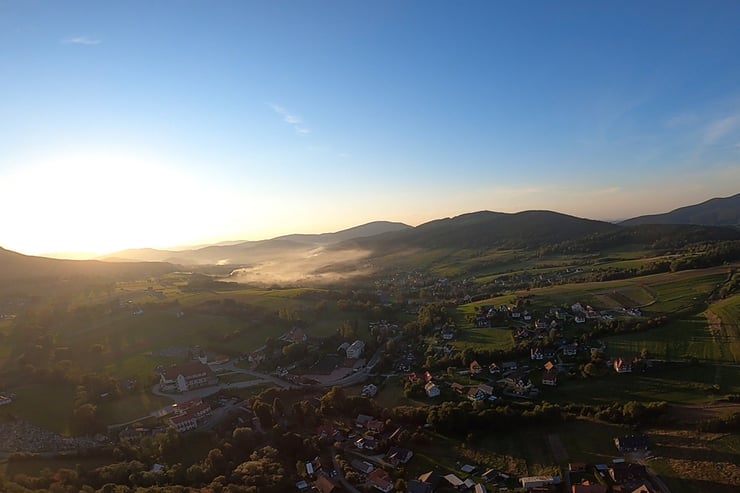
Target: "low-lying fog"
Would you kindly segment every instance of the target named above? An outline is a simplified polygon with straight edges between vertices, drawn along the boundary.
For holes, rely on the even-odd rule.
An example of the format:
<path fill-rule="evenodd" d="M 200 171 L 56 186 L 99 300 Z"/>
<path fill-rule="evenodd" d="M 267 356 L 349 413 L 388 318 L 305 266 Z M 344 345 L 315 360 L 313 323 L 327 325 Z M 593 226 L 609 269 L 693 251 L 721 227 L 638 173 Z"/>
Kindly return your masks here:
<path fill-rule="evenodd" d="M 370 252 L 365 250 L 328 250 L 323 247 L 317 247 L 301 252 L 281 252 L 270 258 L 257 260 L 251 266 L 235 269 L 228 277 L 228 281 L 247 283 L 310 282 L 317 283 L 338 281 L 369 273 L 371 269 L 370 265 L 362 261 L 369 256 Z"/>

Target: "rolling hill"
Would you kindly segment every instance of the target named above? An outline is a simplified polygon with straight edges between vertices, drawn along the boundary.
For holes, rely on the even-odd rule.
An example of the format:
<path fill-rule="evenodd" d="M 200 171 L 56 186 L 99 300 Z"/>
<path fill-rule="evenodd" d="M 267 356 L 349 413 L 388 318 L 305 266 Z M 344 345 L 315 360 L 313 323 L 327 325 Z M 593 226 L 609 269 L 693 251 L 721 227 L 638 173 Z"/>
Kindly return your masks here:
<path fill-rule="evenodd" d="M 118 261 L 161 261 L 185 265 L 226 264 L 234 265 L 243 264 L 249 265 L 273 260 L 288 256 L 314 257 L 324 246 L 355 239 L 391 232 L 406 231 L 412 227 L 398 222 L 377 221 L 336 232 L 319 234 L 293 234 L 266 240 L 216 244 L 200 248 L 177 251 L 173 250 L 139 249 L 125 250 L 101 258 L 105 260 Z"/>
<path fill-rule="evenodd" d="M 632 218 L 619 223 L 626 226 L 646 224 L 689 224 L 713 226 L 740 226 L 740 193 L 733 196 L 724 198 L 714 198 L 698 204 L 682 207 L 663 214 L 646 215 Z"/>
<path fill-rule="evenodd" d="M 120 263 L 91 260 L 67 260 L 23 255 L 19 253 L 0 248 L 0 282 L 10 282 L 18 280 L 53 279 L 79 277 L 94 277 L 136 278 L 154 275 L 159 275 L 177 270 L 177 267 L 169 263 L 151 262 Z"/>
<path fill-rule="evenodd" d="M 619 230 L 619 226 L 605 222 L 579 218 L 551 211 L 526 211 L 512 214 L 486 211 L 482 211 L 433 221 L 414 228 L 355 240 L 337 245 L 341 248 L 349 243 L 376 251 L 391 251 L 404 248 L 415 247 L 428 249 L 435 248 L 483 249 L 494 248 L 531 248 L 594 234 L 611 232 Z"/>

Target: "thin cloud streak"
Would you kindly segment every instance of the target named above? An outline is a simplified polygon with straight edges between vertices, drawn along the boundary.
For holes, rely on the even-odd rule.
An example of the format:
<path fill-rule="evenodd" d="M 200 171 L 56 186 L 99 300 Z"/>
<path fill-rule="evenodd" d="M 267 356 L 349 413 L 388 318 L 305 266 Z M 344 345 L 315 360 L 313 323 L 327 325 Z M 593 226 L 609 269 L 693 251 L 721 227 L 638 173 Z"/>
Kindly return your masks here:
<path fill-rule="evenodd" d="M 102 40 L 88 37 L 84 36 L 77 36 L 75 37 L 71 37 L 63 39 L 62 42 L 64 44 L 90 45 L 98 45 L 102 43 Z"/>
<path fill-rule="evenodd" d="M 713 144 L 715 143 L 729 134 L 740 124 L 740 115 L 734 115 L 719 119 L 712 122 L 705 128 L 703 140 L 705 144 Z"/>
<path fill-rule="evenodd" d="M 292 126 L 296 132 L 300 135 L 305 135 L 310 133 L 310 130 L 302 125 L 303 123 L 302 119 L 285 108 L 281 106 L 270 103 L 266 103 L 273 111 L 282 117 L 284 122 Z"/>

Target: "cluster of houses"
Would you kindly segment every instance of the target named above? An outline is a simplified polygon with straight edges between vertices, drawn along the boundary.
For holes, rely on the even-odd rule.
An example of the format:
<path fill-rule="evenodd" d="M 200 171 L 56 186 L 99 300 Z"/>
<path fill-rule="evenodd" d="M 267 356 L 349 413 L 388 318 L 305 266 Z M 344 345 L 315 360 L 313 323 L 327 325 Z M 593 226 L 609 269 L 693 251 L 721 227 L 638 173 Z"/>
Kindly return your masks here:
<path fill-rule="evenodd" d="M 165 368 L 160 371 L 160 380 L 159 387 L 162 392 L 184 392 L 203 387 L 214 385 L 218 383 L 218 379 L 209 366 L 199 361 L 190 361 L 190 362 Z"/>
<path fill-rule="evenodd" d="M 173 405 L 173 414 L 165 418 L 165 423 L 174 428 L 179 432 L 185 432 L 196 428 L 201 425 L 206 418 L 212 414 L 212 407 L 207 403 L 200 399 L 194 399 L 185 402 Z"/>

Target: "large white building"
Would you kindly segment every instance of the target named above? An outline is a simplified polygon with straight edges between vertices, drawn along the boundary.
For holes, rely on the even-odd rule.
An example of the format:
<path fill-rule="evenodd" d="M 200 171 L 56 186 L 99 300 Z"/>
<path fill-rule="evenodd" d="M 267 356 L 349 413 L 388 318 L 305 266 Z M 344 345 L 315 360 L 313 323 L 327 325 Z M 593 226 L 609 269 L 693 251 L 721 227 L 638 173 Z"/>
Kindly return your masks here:
<path fill-rule="evenodd" d="M 196 361 L 181 365 L 166 368 L 160 375 L 160 389 L 164 391 L 171 390 L 176 390 L 180 392 L 185 392 L 192 389 L 216 384 L 218 380 L 208 365 Z"/>
<path fill-rule="evenodd" d="M 355 340 L 346 350 L 346 355 L 348 359 L 355 359 L 359 358 L 364 350 L 365 346 L 364 341 L 360 340 Z"/>

